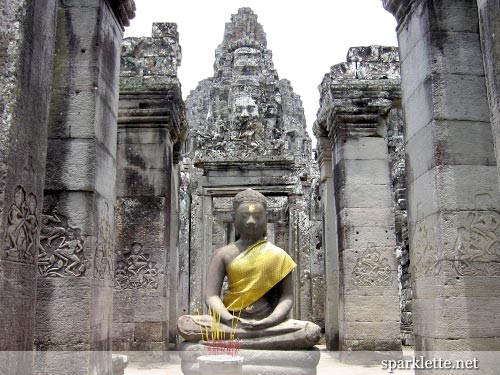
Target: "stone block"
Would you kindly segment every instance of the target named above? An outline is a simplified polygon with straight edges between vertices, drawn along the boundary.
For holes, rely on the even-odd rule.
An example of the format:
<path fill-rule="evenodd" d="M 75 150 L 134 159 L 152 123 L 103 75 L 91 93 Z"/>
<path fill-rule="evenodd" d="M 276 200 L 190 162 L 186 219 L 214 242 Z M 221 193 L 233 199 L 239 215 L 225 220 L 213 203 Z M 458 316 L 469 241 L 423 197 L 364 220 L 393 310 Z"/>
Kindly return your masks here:
<path fill-rule="evenodd" d="M 88 323 L 91 319 L 92 313 L 91 305 L 92 301 L 90 279 L 86 278 L 45 278 L 38 283 L 35 341 L 35 347 L 39 350 L 78 350 L 82 351 L 91 350 L 91 334 Z"/>
<path fill-rule="evenodd" d="M 433 58 L 432 65 L 433 72 L 451 74 L 460 74 L 478 76 L 483 76 L 484 72 L 481 46 L 478 32 L 457 32 L 433 32 L 431 38 L 432 48 L 430 52 Z"/>
<path fill-rule="evenodd" d="M 439 165 L 468 165 L 495 166 L 494 148 L 491 135 L 491 125 L 487 122 L 453 121 L 444 121 L 434 120 L 407 141 L 406 147 L 408 167 L 407 172 L 407 182 L 411 183 L 427 171 Z"/>
<path fill-rule="evenodd" d="M 46 174 L 46 190 L 69 190 L 92 191 L 94 187 L 94 178 L 95 174 L 94 167 L 96 163 L 96 144 L 89 140 L 50 139 L 48 143 Z"/>
<path fill-rule="evenodd" d="M 439 73 L 441 74 L 434 74 L 432 79 L 433 103 L 434 101 L 433 114 L 438 119 L 490 122 L 485 82 L 484 76 Z"/>
<path fill-rule="evenodd" d="M 358 185 L 351 185 L 344 185 L 340 192 L 342 193 L 337 202 L 337 210 L 339 211 L 345 208 L 393 208 L 392 194 L 389 185 L 372 185 L 368 184 Z"/>
<path fill-rule="evenodd" d="M 355 186 L 367 184 L 372 185 L 384 185 L 389 183 L 389 168 L 386 160 L 343 160 L 334 167 L 341 173 L 341 184 L 344 186 Z"/>
<path fill-rule="evenodd" d="M 336 161 L 341 159 L 346 160 L 387 160 L 388 158 L 386 141 L 382 138 L 372 137 L 361 137 L 357 138 L 351 138 L 339 144 L 339 147 L 336 147 Z"/>
<path fill-rule="evenodd" d="M 497 298 L 473 297 L 470 296 L 466 297 L 457 297 L 422 299 L 418 298 L 413 300 L 414 314 L 414 329 L 416 334 L 421 336 L 444 339 L 460 339 L 490 337 L 496 337 L 500 336 L 500 326 L 499 322 L 500 310 L 500 300 Z"/>
<path fill-rule="evenodd" d="M 402 94 L 403 98 L 407 98 L 411 96 L 417 87 L 428 78 L 432 71 L 432 64 L 430 54 L 431 47 L 428 39 L 424 37 L 419 40 L 408 53 L 405 59 L 401 62 L 400 67 L 402 79 Z"/>
<path fill-rule="evenodd" d="M 432 31 L 440 31 L 459 32 L 478 33 L 478 24 L 477 7 L 476 3 L 471 2 L 467 0 L 446 0 L 441 2 L 431 9 L 428 10 L 429 18 L 429 26 Z"/>
<path fill-rule="evenodd" d="M 148 196 L 152 195 L 161 196 L 165 196 L 168 188 L 165 184 L 167 171 L 164 169 L 149 169 L 143 170 L 136 168 L 129 167 L 127 168 L 122 168 L 117 176 L 117 195 L 120 196 L 129 195 Z"/>
<path fill-rule="evenodd" d="M 94 184 L 95 192 L 98 193 L 109 202 L 115 202 L 116 163 L 113 155 L 111 155 L 101 144 L 96 144 L 97 158 L 94 166 L 95 170 L 95 180 Z"/>
<path fill-rule="evenodd" d="M 358 340 L 362 341 L 367 340 L 389 340 L 400 337 L 400 327 L 399 318 L 395 321 L 371 322 L 342 322 L 341 327 L 341 340 Z"/>
<path fill-rule="evenodd" d="M 135 326 L 140 323 L 153 323 L 160 324 L 164 319 L 164 300 L 162 297 L 162 290 L 161 286 L 157 289 L 125 289 L 115 290 L 114 301 L 113 321 L 119 323 L 133 323 Z M 138 332 L 142 328 L 137 328 Z M 162 334 L 160 329 L 158 334 Z M 136 327 L 133 331 L 136 332 Z M 149 326 L 145 324 L 144 327 Z"/>
<path fill-rule="evenodd" d="M 457 165 L 437 167 L 425 173 L 408 186 L 409 209 L 412 214 L 409 220 L 412 224 L 424 217 L 435 213 L 439 210 L 489 210 L 499 207 L 496 168 L 492 166 Z"/>
<path fill-rule="evenodd" d="M 136 322 L 134 330 L 134 337 L 136 341 L 147 342 L 160 342 L 163 340 L 162 333 L 162 321 L 156 321 L 154 322 Z"/>
<path fill-rule="evenodd" d="M 97 99 L 95 110 L 95 124 L 100 124 L 94 127 L 94 136 L 97 142 L 101 144 L 104 149 L 108 152 L 110 156 L 114 159 L 117 152 L 117 110 L 115 106 L 112 106 L 111 98 L 106 99 L 99 95 Z"/>
<path fill-rule="evenodd" d="M 117 161 L 119 165 L 133 167 L 143 169 L 159 169 L 164 168 L 167 160 L 167 154 L 166 145 L 161 143 L 159 144 L 152 143 L 146 144 L 138 144 L 129 143 L 120 145 L 117 157 Z M 165 135 L 162 131 L 161 133 Z M 129 137 L 128 141 L 130 141 Z"/>
<path fill-rule="evenodd" d="M 165 76 L 176 76 L 177 70 L 177 66 L 174 59 L 172 57 L 166 56 L 166 57 L 155 56 L 153 57 L 144 57 L 144 75 L 146 79 L 149 76 L 156 76 L 160 77 Z"/>
<path fill-rule="evenodd" d="M 95 129 L 93 122 L 95 118 L 95 103 L 97 99 L 97 93 L 93 87 L 87 88 L 77 88 L 65 90 L 54 90 L 52 94 L 52 101 L 51 108 L 53 119 L 49 124 L 49 137 L 54 138 L 93 138 Z"/>
<path fill-rule="evenodd" d="M 375 227 L 379 226 L 389 230 L 394 227 L 394 211 L 390 208 L 346 208 L 341 210 L 339 217 L 341 225 L 349 227 Z"/>
<path fill-rule="evenodd" d="M 395 246 L 395 239 L 394 226 L 360 226 L 356 225 L 354 226 L 343 226 L 338 229 L 339 241 L 340 247 L 344 249 L 360 248 L 365 248 L 374 244 L 375 246 L 380 247 Z"/>
<path fill-rule="evenodd" d="M 411 17 L 406 18 L 406 21 L 403 27 L 399 27 L 398 30 L 399 52 L 401 64 L 403 64 L 409 54 L 422 39 L 426 38 L 429 31 L 429 20 L 426 14 L 425 3 L 419 3 L 414 9 Z"/>
<path fill-rule="evenodd" d="M 405 133 L 406 139 L 410 139 L 417 133 L 432 121 L 434 108 L 433 109 L 432 86 L 431 79 L 429 76 L 417 86 L 410 96 L 407 96 L 405 92 L 406 88 L 404 78 L 402 81 L 403 103 L 403 108 L 405 108 Z"/>
<path fill-rule="evenodd" d="M 399 322 L 399 308 L 393 308 L 399 306 L 399 295 L 388 295 L 376 296 L 376 289 L 373 295 L 368 296 L 364 295 L 349 295 L 344 297 L 342 305 L 344 314 L 343 321 L 346 322 L 377 322 L 390 321 Z"/>

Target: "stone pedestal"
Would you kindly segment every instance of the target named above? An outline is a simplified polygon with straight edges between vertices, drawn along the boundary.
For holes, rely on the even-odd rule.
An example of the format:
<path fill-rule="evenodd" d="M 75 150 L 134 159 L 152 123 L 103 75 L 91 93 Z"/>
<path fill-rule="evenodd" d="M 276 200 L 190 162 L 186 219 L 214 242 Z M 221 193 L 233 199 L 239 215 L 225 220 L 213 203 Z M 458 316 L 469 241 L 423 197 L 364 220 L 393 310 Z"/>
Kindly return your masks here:
<path fill-rule="evenodd" d="M 162 351 L 168 349 L 169 340 L 175 342 L 176 333 L 178 282 L 177 244 L 179 212 L 178 206 L 179 174 L 178 166 L 179 150 L 185 132 L 184 107 L 176 74 L 180 59 L 180 48 L 175 24 L 154 23 L 152 37 L 142 38 L 128 38 L 124 40 L 121 61 L 117 159 L 116 248 L 115 289 L 113 307 L 113 350 L 135 350 Z"/>
<path fill-rule="evenodd" d="M 119 53 L 122 37 L 122 28 L 133 15 L 133 1 L 126 0 L 109 3 L 103 0 L 87 2 L 60 1 L 57 17 L 57 35 L 50 116 L 43 214 L 40 221 L 41 230 L 39 243 L 36 317 L 35 348 L 40 351 L 79 351 L 71 360 L 62 358 L 55 362 L 43 354 L 37 356 L 36 371 L 45 374 L 57 373 L 86 374 L 91 371 L 102 374 L 111 374 L 111 323 L 113 280 L 116 130 L 118 98 Z"/>
<path fill-rule="evenodd" d="M 395 223 L 387 143 L 384 138 L 385 118 L 400 96 L 397 51 L 394 47 L 370 46 L 349 49 L 348 62 L 333 66 L 323 81 L 321 104 L 316 130 L 317 135 L 327 134 L 331 143 L 339 260 L 339 333 L 341 350 L 401 350 L 398 283 L 395 247 Z"/>
<path fill-rule="evenodd" d="M 320 351 L 316 348 L 309 350 L 289 350 L 285 351 L 273 350 L 239 350 L 237 354 L 242 360 L 241 373 L 244 375 L 265 374 L 276 375 L 312 375 L 316 374 L 316 368 L 320 359 Z M 211 357 L 203 345 L 184 342 L 180 347 L 181 366 L 183 374 L 190 375 L 204 374 L 209 372 L 202 372 L 203 368 L 199 363 L 199 357 Z M 215 374 L 219 372 L 211 372 Z"/>
<path fill-rule="evenodd" d="M 476 1 L 404 1 L 386 0 L 383 5 L 397 17 L 401 62 L 403 104 L 405 108 L 409 228 L 414 300 L 414 327 L 417 350 L 429 353 L 436 350 L 499 350 L 500 274 L 498 247 L 500 221 L 498 183 L 480 41 Z"/>
<path fill-rule="evenodd" d="M 55 37 L 55 21 L 57 2 L 53 0 L 32 1 L 28 0 L 10 0 L 2 2 L 0 16 L 0 314 L 2 318 L 0 322 L 0 373 L 13 374 L 31 374 L 33 370 L 33 323 L 35 316 L 36 281 L 36 258 L 40 227 L 47 140 L 47 127 Z"/>

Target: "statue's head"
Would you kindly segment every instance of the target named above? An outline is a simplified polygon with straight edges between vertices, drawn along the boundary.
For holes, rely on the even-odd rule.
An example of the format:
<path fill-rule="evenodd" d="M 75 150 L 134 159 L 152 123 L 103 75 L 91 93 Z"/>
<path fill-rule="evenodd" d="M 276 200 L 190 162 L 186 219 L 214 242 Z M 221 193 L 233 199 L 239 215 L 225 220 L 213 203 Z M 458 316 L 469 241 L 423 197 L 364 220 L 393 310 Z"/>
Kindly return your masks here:
<path fill-rule="evenodd" d="M 235 114 L 236 119 L 241 122 L 246 122 L 250 120 L 254 120 L 258 119 L 260 115 L 258 107 L 254 100 L 251 96 L 246 95 L 235 98 L 233 105 L 233 110 Z"/>
<path fill-rule="evenodd" d="M 235 233 L 237 238 L 243 237 L 244 238 L 257 240 L 266 237 L 267 221 L 267 217 L 266 213 L 267 207 L 267 202 L 265 196 L 258 192 L 252 189 L 247 189 L 234 196 L 233 205 L 235 216 L 234 222 L 235 226 Z"/>

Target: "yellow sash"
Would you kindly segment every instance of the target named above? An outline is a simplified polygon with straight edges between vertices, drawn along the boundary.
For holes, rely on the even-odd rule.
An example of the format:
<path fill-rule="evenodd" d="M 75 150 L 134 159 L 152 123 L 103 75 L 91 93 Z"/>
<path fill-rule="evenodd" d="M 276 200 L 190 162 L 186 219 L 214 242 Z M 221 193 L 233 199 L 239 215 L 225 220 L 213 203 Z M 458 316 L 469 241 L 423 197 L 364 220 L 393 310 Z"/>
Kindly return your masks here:
<path fill-rule="evenodd" d="M 296 267 L 296 263 L 292 259 L 285 251 L 266 240 L 262 240 L 254 244 L 231 261 L 226 270 L 228 281 L 228 289 L 223 301 L 227 309 L 231 311 L 239 311 L 253 304 L 262 297 Z"/>

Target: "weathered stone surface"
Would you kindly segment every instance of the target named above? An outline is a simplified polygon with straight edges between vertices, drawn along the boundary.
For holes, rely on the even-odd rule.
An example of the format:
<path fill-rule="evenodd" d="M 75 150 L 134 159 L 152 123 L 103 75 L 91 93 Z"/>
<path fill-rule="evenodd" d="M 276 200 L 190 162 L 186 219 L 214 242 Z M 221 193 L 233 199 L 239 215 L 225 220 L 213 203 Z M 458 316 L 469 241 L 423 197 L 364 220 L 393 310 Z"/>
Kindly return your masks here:
<path fill-rule="evenodd" d="M 125 39 L 122 48 L 121 60 L 117 158 L 116 245 L 114 281 L 115 281 L 113 321 L 113 350 L 167 350 L 169 342 L 175 341 L 175 330 L 178 282 L 177 275 L 178 197 L 177 193 L 180 183 L 176 175 L 180 173 L 175 166 L 179 159 L 179 149 L 183 142 L 186 129 L 184 107 L 177 75 L 177 68 L 180 63 L 180 50 L 176 25 L 171 23 L 154 23 L 152 37 Z M 137 79 L 139 84 L 131 84 L 130 78 Z M 152 76 L 156 80 L 148 81 Z"/>
<path fill-rule="evenodd" d="M 47 128 L 51 89 L 55 36 L 55 25 L 57 2 L 52 0 L 33 1 L 27 0 L 7 0 L 2 2 L 0 16 L 0 313 L 3 318 L 0 323 L 0 352 L 9 354 L 0 360 L 0 372 L 8 374 L 33 374 L 33 346 L 36 288 L 36 255 L 40 229 L 47 142 Z"/>
<path fill-rule="evenodd" d="M 320 351 L 315 349 L 301 351 L 297 350 L 278 351 L 272 350 L 262 350 L 240 349 L 239 354 L 243 359 L 243 374 L 254 374 L 258 373 L 273 374 L 314 374 L 320 358 Z M 203 345 L 190 343 L 182 343 L 180 347 L 181 366 L 184 374 L 192 373 L 199 374 L 199 367 L 197 363 L 197 357 L 204 355 L 206 350 Z"/>
<path fill-rule="evenodd" d="M 482 290 L 495 288 L 498 260 L 486 243 L 495 242 L 498 236 L 496 228 L 498 206 L 498 183 L 489 124 L 490 109 L 486 97 L 477 12 L 485 2 L 463 1 L 418 2 L 414 1 L 386 1 L 384 5 L 398 18 L 398 37 L 401 51 L 403 83 L 403 103 L 407 127 L 408 149 L 408 203 L 412 276 L 414 280 L 414 317 L 416 350 L 496 350 L 498 346 L 498 332 L 483 328 L 494 324 L 491 319 L 500 312 L 495 298 Z M 471 289 L 462 287 L 463 277 L 471 285 Z M 483 38 L 491 42 L 490 34 L 484 34 Z M 487 62 L 486 69 L 494 65 Z"/>
<path fill-rule="evenodd" d="M 394 125 L 384 127 L 385 119 L 400 97 L 399 88 L 399 61 L 397 49 L 393 47 L 370 46 L 350 48 L 346 63 L 334 66 L 324 79 L 320 87 L 321 95 L 321 106 L 315 126 L 317 138 L 330 137 L 335 191 L 335 203 L 339 259 L 339 286 L 340 290 L 339 307 L 340 327 L 339 331 L 340 349 L 348 350 L 401 350 L 398 286 L 398 271 L 395 252 L 396 242 L 394 205 L 391 176 L 394 167 L 389 162 L 389 151 L 394 140 Z M 372 302 L 382 298 L 396 302 L 381 304 L 378 313 L 368 313 L 373 307 Z M 326 154 L 328 147 L 324 146 L 319 151 Z M 386 134 L 390 134 L 387 142 L 382 136 Z M 335 276 L 335 267 L 329 272 Z M 391 122 L 398 122 L 396 117 Z"/>
<path fill-rule="evenodd" d="M 61 371 L 69 373 L 87 373 L 90 369 L 105 374 L 111 374 L 110 340 L 114 237 L 115 169 L 117 101 L 119 54 L 122 32 L 112 8 L 125 6 L 125 2 L 114 2 L 111 9 L 104 1 L 96 1 L 85 5 L 70 1 L 60 1 L 57 17 L 55 64 L 52 77 L 53 89 L 49 125 L 49 144 L 47 152 L 47 172 L 39 241 L 37 293 L 37 313 L 35 323 L 35 348 L 42 350 L 81 350 L 81 359 L 67 363 L 62 357 L 53 363 L 45 356 L 37 356 L 35 366 L 37 372 L 46 374 Z M 134 1 L 128 1 L 126 7 L 132 6 Z"/>
<path fill-rule="evenodd" d="M 483 54 L 484 71 L 486 78 L 486 84 L 488 95 L 492 129 L 497 152 L 496 151 L 497 166 L 500 165 L 499 149 L 500 145 L 500 96 L 499 85 L 500 69 L 498 65 L 500 49 L 497 36 L 499 32 L 498 17 L 500 13 L 500 5 L 498 1 L 482 0 L 477 1 L 478 7 L 481 42 Z"/>

